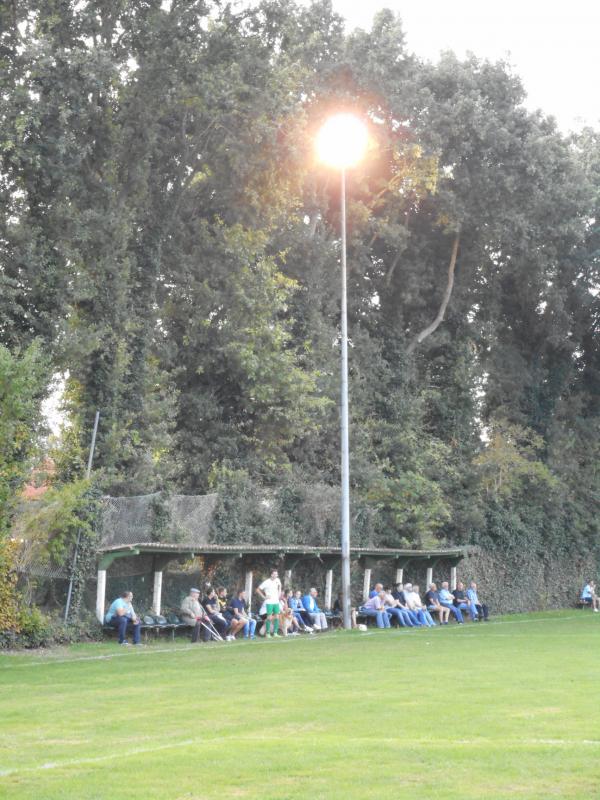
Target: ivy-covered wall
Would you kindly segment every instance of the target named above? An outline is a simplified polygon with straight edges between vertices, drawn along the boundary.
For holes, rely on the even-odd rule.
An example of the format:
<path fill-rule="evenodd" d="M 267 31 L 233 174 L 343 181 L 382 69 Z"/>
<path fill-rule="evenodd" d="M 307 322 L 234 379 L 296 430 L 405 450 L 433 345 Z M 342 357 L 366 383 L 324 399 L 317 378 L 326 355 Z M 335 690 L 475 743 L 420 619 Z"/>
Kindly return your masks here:
<path fill-rule="evenodd" d="M 592 555 L 580 556 L 569 554 L 540 556 L 526 550 L 509 553 L 505 551 L 479 549 L 468 556 L 459 567 L 459 574 L 464 580 L 477 580 L 481 597 L 495 613 L 513 613 L 574 607 L 587 578 L 598 576 L 599 564 Z"/>

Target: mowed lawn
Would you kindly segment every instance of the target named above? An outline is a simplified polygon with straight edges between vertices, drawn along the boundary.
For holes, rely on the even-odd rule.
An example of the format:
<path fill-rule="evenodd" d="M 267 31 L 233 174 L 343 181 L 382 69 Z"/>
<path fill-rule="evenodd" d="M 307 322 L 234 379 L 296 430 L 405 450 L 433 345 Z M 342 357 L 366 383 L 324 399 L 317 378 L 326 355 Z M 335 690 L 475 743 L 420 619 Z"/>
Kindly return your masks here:
<path fill-rule="evenodd" d="M 200 800 L 218 798 L 344 798 L 385 798 L 488 800 L 495 798 L 579 798 L 591 800 L 600 796 L 600 615 L 585 610 L 496 618 L 489 623 L 410 631 L 336 632 L 310 637 L 216 645 L 159 642 L 142 649 L 119 648 L 113 641 L 45 653 L 0 656 L 0 797 L 42 800 L 88 799 Z"/>

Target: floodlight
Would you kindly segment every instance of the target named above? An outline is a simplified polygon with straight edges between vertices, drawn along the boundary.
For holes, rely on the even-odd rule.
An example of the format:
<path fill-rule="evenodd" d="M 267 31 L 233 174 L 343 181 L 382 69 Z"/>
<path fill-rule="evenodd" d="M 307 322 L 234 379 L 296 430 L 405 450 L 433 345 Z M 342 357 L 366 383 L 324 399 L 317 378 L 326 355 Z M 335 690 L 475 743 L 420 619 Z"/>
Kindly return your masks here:
<path fill-rule="evenodd" d="M 364 123 L 355 116 L 349 113 L 340 113 L 331 117 L 324 123 L 317 136 L 317 149 L 320 160 L 329 165 L 341 169 L 354 166 L 359 163 L 367 149 L 368 141 L 368 132 Z"/>

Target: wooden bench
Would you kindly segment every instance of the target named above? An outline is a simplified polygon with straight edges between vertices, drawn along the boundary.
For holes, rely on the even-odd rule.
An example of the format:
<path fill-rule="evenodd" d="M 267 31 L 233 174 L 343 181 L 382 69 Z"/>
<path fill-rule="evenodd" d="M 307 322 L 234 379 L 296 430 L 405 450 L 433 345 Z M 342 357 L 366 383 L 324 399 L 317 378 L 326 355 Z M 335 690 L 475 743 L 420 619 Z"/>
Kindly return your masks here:
<path fill-rule="evenodd" d="M 577 602 L 576 603 L 576 607 L 583 609 L 588 608 L 592 609 L 593 607 L 593 603 L 590 599 L 589 601 L 578 598 Z"/>
<path fill-rule="evenodd" d="M 192 627 L 184 623 L 167 623 L 163 624 L 155 623 L 151 624 L 142 622 L 139 630 L 147 643 L 149 633 L 153 632 L 156 639 L 162 631 L 170 631 L 172 640 L 175 641 L 175 635 L 177 631 L 186 629 L 191 632 Z M 118 634 L 118 629 L 111 625 L 103 624 L 102 629 L 103 633 L 108 634 Z M 150 615 L 142 614 L 141 618 L 145 617 Z"/>

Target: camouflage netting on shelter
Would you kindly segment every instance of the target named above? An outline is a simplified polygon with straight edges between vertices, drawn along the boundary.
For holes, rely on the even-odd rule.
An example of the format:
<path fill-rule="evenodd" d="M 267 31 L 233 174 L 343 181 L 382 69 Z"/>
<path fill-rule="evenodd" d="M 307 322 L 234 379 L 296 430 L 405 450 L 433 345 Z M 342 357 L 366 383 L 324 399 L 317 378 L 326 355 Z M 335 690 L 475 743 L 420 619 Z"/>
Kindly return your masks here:
<path fill-rule="evenodd" d="M 199 496 L 155 494 L 129 497 L 104 497 L 103 502 L 103 511 L 101 548 L 139 543 L 159 542 L 166 543 L 179 543 L 195 547 L 209 543 L 212 520 L 218 497 L 214 494 Z"/>

